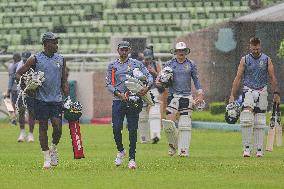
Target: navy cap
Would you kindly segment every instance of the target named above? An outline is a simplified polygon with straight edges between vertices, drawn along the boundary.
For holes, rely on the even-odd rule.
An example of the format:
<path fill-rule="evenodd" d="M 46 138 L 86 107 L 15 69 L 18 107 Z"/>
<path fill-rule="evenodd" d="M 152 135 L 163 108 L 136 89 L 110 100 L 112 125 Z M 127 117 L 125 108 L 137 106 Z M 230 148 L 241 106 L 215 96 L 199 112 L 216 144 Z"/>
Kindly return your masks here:
<path fill-rule="evenodd" d="M 143 52 L 145 60 L 146 59 L 152 58 L 151 59 L 153 58 L 153 54 L 152 50 L 148 49 L 145 49 Z"/>
<path fill-rule="evenodd" d="M 130 48 L 130 43 L 127 41 L 122 41 L 118 44 L 118 48 Z"/>
<path fill-rule="evenodd" d="M 27 51 L 23 52 L 22 53 L 22 57 L 25 61 L 26 60 L 31 56 L 31 52 Z"/>
<path fill-rule="evenodd" d="M 52 32 L 47 32 L 43 34 L 41 40 L 43 44 L 46 40 L 55 40 L 61 38 Z"/>

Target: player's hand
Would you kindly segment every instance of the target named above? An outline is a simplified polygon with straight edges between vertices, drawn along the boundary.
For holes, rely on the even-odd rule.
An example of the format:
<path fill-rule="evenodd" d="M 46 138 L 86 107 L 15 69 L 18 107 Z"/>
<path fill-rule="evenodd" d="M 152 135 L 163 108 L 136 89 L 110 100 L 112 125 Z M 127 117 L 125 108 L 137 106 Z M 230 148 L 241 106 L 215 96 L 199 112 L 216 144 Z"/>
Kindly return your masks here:
<path fill-rule="evenodd" d="M 127 100 L 127 99 L 124 93 L 120 93 L 117 95 L 122 101 L 126 102 Z"/>
<path fill-rule="evenodd" d="M 6 98 L 10 98 L 10 92 L 6 92 L 8 93 L 3 93 L 3 97 Z"/>
<path fill-rule="evenodd" d="M 140 96 L 144 96 L 149 90 L 147 86 L 145 86 L 136 94 Z"/>
<path fill-rule="evenodd" d="M 232 96 L 230 96 L 229 101 L 229 103 L 234 102 L 234 97 Z"/>
<path fill-rule="evenodd" d="M 280 98 L 279 94 L 274 94 L 273 97 L 273 102 L 277 103 L 275 104 L 280 104 Z"/>
<path fill-rule="evenodd" d="M 198 104 L 203 102 L 204 101 L 204 97 L 203 93 L 199 93 L 201 94 L 198 94 L 196 98 L 194 100 L 194 104 Z"/>
<path fill-rule="evenodd" d="M 149 65 L 147 68 L 148 70 L 151 74 L 155 74 L 156 75 L 157 74 L 155 70 L 152 66 Z"/>

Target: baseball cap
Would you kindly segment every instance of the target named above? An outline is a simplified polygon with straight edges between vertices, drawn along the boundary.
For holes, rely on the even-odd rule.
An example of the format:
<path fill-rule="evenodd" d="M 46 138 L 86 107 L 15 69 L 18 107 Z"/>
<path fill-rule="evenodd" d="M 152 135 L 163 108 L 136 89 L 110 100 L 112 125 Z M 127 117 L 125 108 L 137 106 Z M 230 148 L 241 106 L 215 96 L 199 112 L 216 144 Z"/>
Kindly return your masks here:
<path fill-rule="evenodd" d="M 26 60 L 31 56 L 31 52 L 27 51 L 23 52 L 22 53 L 22 57 L 25 61 Z"/>
<path fill-rule="evenodd" d="M 130 48 L 130 43 L 127 41 L 121 41 L 120 43 L 119 41 L 118 48 Z"/>
<path fill-rule="evenodd" d="M 143 52 L 144 58 L 147 59 L 152 59 L 153 58 L 153 54 L 152 50 L 148 49 L 145 49 Z"/>
<path fill-rule="evenodd" d="M 59 39 L 61 38 L 52 32 L 47 32 L 43 34 L 41 40 L 43 44 L 46 40 L 52 40 Z"/>

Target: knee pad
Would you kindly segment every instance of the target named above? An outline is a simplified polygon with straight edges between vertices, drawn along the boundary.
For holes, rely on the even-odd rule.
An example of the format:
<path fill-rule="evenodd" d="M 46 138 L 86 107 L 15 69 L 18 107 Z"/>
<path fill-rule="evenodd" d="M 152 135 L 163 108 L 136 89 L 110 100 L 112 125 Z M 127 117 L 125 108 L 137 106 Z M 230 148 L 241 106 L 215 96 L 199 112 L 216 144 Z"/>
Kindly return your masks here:
<path fill-rule="evenodd" d="M 266 118 L 265 113 L 256 113 L 254 119 L 254 128 L 265 128 L 266 124 Z"/>
<path fill-rule="evenodd" d="M 241 126 L 245 127 L 248 126 L 252 126 L 254 122 L 254 117 L 253 112 L 252 112 L 249 110 L 243 110 L 240 115 L 240 122 Z"/>

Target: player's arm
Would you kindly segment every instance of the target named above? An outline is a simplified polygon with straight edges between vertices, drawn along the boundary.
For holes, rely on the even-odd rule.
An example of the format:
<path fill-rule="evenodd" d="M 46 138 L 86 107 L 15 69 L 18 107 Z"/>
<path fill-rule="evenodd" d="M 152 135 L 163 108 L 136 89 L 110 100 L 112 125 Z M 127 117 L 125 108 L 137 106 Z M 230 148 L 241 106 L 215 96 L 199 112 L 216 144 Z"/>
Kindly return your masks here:
<path fill-rule="evenodd" d="M 67 60 L 63 59 L 63 65 L 62 72 L 61 85 L 63 93 L 65 97 L 69 96 L 69 86 L 68 84 L 66 70 L 67 72 L 66 67 L 66 61 Z"/>
<path fill-rule="evenodd" d="M 200 81 L 198 75 L 197 66 L 194 64 L 192 64 L 192 71 L 191 76 L 193 80 L 195 88 L 196 88 L 198 94 L 196 100 L 195 98 L 196 103 L 202 102 L 204 100 L 204 96 L 201 84 L 200 85 Z"/>
<path fill-rule="evenodd" d="M 242 58 L 238 67 L 237 74 L 233 82 L 233 84 L 229 100 L 229 102 L 233 102 L 238 90 L 240 86 L 240 84 L 245 68 L 245 57 L 242 57 Z"/>
<path fill-rule="evenodd" d="M 36 58 L 34 56 L 30 56 L 32 57 L 28 58 L 27 62 L 16 72 L 16 78 L 19 82 L 21 76 L 26 72 L 32 67 L 35 66 L 36 62 Z"/>
<path fill-rule="evenodd" d="M 273 95 L 273 102 L 276 102 L 278 105 L 280 102 L 280 93 L 277 80 L 275 75 L 274 68 L 273 64 L 270 58 L 268 58 L 268 73 L 272 87 Z"/>

